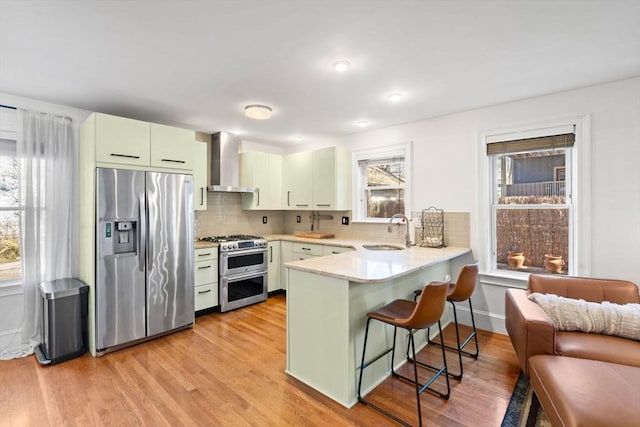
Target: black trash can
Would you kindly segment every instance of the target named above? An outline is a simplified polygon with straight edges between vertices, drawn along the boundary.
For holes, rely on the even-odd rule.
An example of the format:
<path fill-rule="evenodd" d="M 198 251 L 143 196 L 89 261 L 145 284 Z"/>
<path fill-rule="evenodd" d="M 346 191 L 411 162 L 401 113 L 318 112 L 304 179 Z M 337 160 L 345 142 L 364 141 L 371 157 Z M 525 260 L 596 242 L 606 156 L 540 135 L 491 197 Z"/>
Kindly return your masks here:
<path fill-rule="evenodd" d="M 87 351 L 88 286 L 76 278 L 66 278 L 57 280 L 40 283 L 39 290 L 43 303 L 43 324 L 42 343 L 35 350 L 36 356 L 41 364 L 56 364 L 80 356 Z"/>

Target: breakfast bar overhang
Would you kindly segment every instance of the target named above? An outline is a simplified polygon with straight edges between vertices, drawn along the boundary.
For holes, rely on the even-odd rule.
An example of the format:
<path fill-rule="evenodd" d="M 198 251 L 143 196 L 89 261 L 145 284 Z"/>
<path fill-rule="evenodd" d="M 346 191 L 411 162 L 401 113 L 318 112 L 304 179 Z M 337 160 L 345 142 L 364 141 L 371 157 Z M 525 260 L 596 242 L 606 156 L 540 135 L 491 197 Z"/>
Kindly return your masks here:
<path fill-rule="evenodd" d="M 470 249 L 450 247 L 438 249 L 414 247 L 401 250 L 375 251 L 356 246 L 356 251 L 286 263 L 288 277 L 287 300 L 287 343 L 286 372 L 301 381 L 346 407 L 352 407 L 357 401 L 357 387 L 367 313 L 395 299 L 413 299 L 413 291 L 432 281 L 440 281 L 447 275 L 455 278 L 462 265 L 475 262 Z M 393 337 L 393 329 L 380 324 L 370 330 L 367 354 L 373 356 L 390 347 Z M 389 376 L 390 354 L 367 369 L 363 382 L 364 395 Z M 416 333 L 416 345 L 421 348 L 426 344 L 426 333 Z M 407 334 L 398 333 L 399 348 L 406 348 Z M 405 362 L 405 355 L 396 354 L 397 366 Z M 443 327 L 451 320 L 447 309 L 443 317 Z M 438 334 L 434 328 L 432 335 Z"/>

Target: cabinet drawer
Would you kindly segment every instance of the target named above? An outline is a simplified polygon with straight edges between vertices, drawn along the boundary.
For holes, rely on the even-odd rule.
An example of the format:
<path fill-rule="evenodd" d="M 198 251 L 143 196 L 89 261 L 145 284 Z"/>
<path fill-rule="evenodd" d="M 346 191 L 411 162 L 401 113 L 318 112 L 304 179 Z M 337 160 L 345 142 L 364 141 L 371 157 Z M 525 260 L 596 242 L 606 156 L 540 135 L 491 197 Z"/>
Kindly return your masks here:
<path fill-rule="evenodd" d="M 348 247 L 328 246 L 323 246 L 323 256 L 353 251 L 355 249 Z"/>
<path fill-rule="evenodd" d="M 200 261 L 209 260 L 216 260 L 217 258 L 218 252 L 218 248 L 216 247 L 211 247 L 213 248 L 209 248 L 195 249 L 195 260 L 196 262 Z"/>
<path fill-rule="evenodd" d="M 323 256 L 323 245 L 294 242 L 292 249 L 294 253 L 299 254 L 305 254 L 317 256 Z"/>
<path fill-rule="evenodd" d="M 299 260 L 303 260 L 311 258 L 315 258 L 319 256 L 316 255 L 306 254 L 297 253 L 293 253 L 293 260 L 295 261 Z"/>
<path fill-rule="evenodd" d="M 204 285 L 194 287 L 195 297 L 195 311 L 197 311 L 212 307 L 218 305 L 218 287 L 217 283 L 212 283 Z"/>
<path fill-rule="evenodd" d="M 194 285 L 197 286 L 218 281 L 218 264 L 217 260 L 209 260 L 207 261 L 199 261 L 195 262 L 195 270 Z"/>

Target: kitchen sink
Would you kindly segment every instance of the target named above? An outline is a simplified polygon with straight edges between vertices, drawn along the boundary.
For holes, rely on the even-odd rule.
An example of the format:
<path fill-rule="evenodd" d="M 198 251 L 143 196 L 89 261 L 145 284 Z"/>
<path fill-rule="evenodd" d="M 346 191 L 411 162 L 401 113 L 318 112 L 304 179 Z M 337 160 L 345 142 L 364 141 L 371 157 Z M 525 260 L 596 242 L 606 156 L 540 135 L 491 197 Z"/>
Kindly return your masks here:
<path fill-rule="evenodd" d="M 362 245 L 363 248 L 369 250 L 384 251 L 401 250 L 405 249 L 405 248 L 401 246 L 382 244 L 365 244 L 367 245 Z"/>

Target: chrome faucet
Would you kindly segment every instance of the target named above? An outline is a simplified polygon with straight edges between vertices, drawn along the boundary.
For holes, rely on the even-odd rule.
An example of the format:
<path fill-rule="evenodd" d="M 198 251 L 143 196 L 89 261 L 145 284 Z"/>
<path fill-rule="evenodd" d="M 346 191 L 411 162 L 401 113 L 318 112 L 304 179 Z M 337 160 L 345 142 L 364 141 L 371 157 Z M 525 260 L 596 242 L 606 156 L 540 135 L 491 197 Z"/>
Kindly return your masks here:
<path fill-rule="evenodd" d="M 392 231 L 391 225 L 392 225 L 394 219 L 401 218 L 405 221 L 406 225 L 406 234 L 405 238 L 406 242 L 405 243 L 408 249 L 411 245 L 411 241 L 409 229 L 409 221 L 407 217 L 403 214 L 399 213 L 398 214 L 394 214 L 391 218 L 389 222 L 388 228 L 388 232 L 391 233 Z"/>

